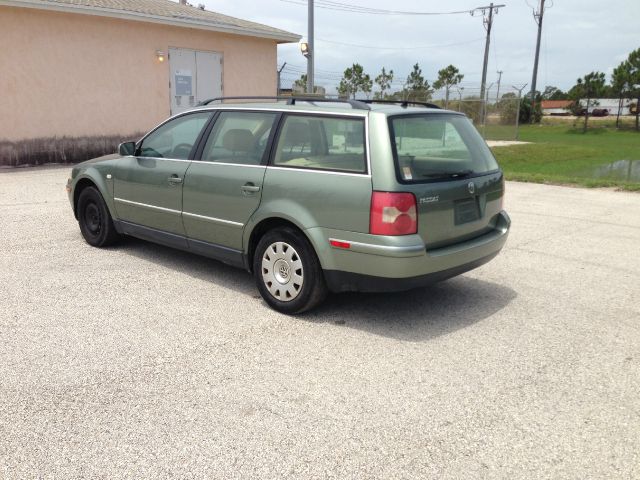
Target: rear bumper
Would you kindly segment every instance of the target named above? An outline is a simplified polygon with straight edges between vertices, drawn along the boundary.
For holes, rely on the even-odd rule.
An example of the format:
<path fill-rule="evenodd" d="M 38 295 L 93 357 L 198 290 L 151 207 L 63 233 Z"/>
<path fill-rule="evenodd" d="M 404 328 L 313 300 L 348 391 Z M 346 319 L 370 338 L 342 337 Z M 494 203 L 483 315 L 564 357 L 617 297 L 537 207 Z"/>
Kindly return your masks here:
<path fill-rule="evenodd" d="M 350 243 L 350 249 L 331 248 L 328 243 L 332 239 L 342 239 L 341 234 L 348 235 L 344 232 L 320 231 L 312 239 L 322 265 L 328 287 L 333 292 L 356 291 L 374 292 L 406 290 L 434 283 L 460 274 L 478 267 L 494 258 L 502 249 L 507 239 L 511 221 L 506 212 L 502 211 L 494 219 L 494 228 L 482 235 L 463 242 L 436 249 L 426 249 L 419 235 L 400 237 L 377 237 L 373 236 L 359 237 L 353 234 L 347 239 Z"/>
<path fill-rule="evenodd" d="M 499 251 L 471 262 L 454 267 L 418 276 L 401 278 L 388 278 L 376 276 L 365 275 L 349 272 L 330 270 L 324 270 L 325 280 L 330 291 L 335 293 L 352 291 L 363 292 L 390 292 L 403 291 L 426 286 L 451 278 L 476 268 L 492 260 L 500 252 Z"/>

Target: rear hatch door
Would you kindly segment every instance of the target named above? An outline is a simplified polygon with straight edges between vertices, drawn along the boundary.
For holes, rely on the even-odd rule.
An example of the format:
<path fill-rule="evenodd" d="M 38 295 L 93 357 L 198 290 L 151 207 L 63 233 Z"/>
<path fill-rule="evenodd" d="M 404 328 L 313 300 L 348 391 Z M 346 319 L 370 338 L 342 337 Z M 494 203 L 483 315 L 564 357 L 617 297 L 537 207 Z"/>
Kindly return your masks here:
<path fill-rule="evenodd" d="M 416 197 L 418 212 L 418 231 L 428 249 L 438 248 L 472 239 L 491 231 L 495 228 L 498 214 L 501 209 L 503 190 L 503 177 L 501 171 L 483 176 L 435 183 L 404 185 L 404 190 L 413 193 Z"/>
<path fill-rule="evenodd" d="M 495 228 L 498 214 L 502 208 L 504 189 L 503 175 L 487 145 L 466 117 L 452 113 L 415 113 L 390 117 L 389 124 L 399 191 L 412 192 L 416 197 L 418 212 L 418 231 L 428 249 L 438 248 L 472 239 L 489 232 Z"/>

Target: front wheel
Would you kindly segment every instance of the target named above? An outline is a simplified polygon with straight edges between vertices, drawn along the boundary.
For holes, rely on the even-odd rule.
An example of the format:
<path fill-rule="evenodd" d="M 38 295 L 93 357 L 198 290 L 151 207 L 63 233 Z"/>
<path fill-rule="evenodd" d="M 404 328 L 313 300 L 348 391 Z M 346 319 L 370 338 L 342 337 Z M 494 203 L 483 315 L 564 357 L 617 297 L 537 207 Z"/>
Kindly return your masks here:
<path fill-rule="evenodd" d="M 112 244 L 117 241 L 120 237 L 116 230 L 107 206 L 98 190 L 93 187 L 86 187 L 80 193 L 77 206 L 77 215 L 80 228 L 82 235 L 86 242 L 95 247 L 104 247 Z"/>
<path fill-rule="evenodd" d="M 280 312 L 290 314 L 301 313 L 315 307 L 326 297 L 327 291 L 321 267 L 312 246 L 304 236 L 293 228 L 285 227 L 270 231 L 261 238 L 254 253 L 253 266 L 254 277 L 258 288 L 263 298 L 271 307 Z"/>

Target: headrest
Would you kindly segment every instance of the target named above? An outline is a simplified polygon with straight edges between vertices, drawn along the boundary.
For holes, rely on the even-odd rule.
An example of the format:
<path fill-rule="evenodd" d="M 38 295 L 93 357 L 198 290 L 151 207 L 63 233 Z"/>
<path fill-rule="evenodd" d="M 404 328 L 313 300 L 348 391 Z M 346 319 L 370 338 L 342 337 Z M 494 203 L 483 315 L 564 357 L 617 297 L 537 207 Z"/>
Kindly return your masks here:
<path fill-rule="evenodd" d="M 224 134 L 223 141 L 223 147 L 227 150 L 235 152 L 248 152 L 253 147 L 254 137 L 250 130 L 244 129 L 230 129 Z"/>
<path fill-rule="evenodd" d="M 295 146 L 309 144 L 310 142 L 309 126 L 307 122 L 293 121 L 287 125 L 287 127 L 284 141 L 285 145 Z"/>

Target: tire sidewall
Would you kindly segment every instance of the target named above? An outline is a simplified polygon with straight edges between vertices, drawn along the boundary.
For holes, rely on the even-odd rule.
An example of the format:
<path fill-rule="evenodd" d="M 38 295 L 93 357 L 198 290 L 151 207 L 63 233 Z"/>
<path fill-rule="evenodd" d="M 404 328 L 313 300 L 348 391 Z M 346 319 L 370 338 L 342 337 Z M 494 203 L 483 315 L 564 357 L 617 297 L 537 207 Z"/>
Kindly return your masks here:
<path fill-rule="evenodd" d="M 315 252 L 309 241 L 301 234 L 290 228 L 279 228 L 266 233 L 260 240 L 255 251 L 253 261 L 253 271 L 257 287 L 264 300 L 274 309 L 282 313 L 291 314 L 299 313 L 307 309 L 314 300 L 314 293 L 320 286 L 317 282 L 323 282 L 322 272 Z M 296 250 L 302 262 L 304 279 L 302 290 L 295 299 L 287 302 L 281 301 L 272 296 L 265 284 L 262 275 L 262 258 L 266 249 L 273 243 L 281 241 L 288 243 Z"/>
<path fill-rule="evenodd" d="M 110 214 L 106 205 L 100 193 L 93 187 L 86 187 L 80 194 L 78 200 L 78 220 L 82 236 L 90 245 L 99 247 L 105 245 L 109 236 L 110 229 L 113 228 Z M 98 208 L 100 215 L 100 234 L 94 235 L 90 232 L 85 224 L 85 210 L 92 202 Z"/>

